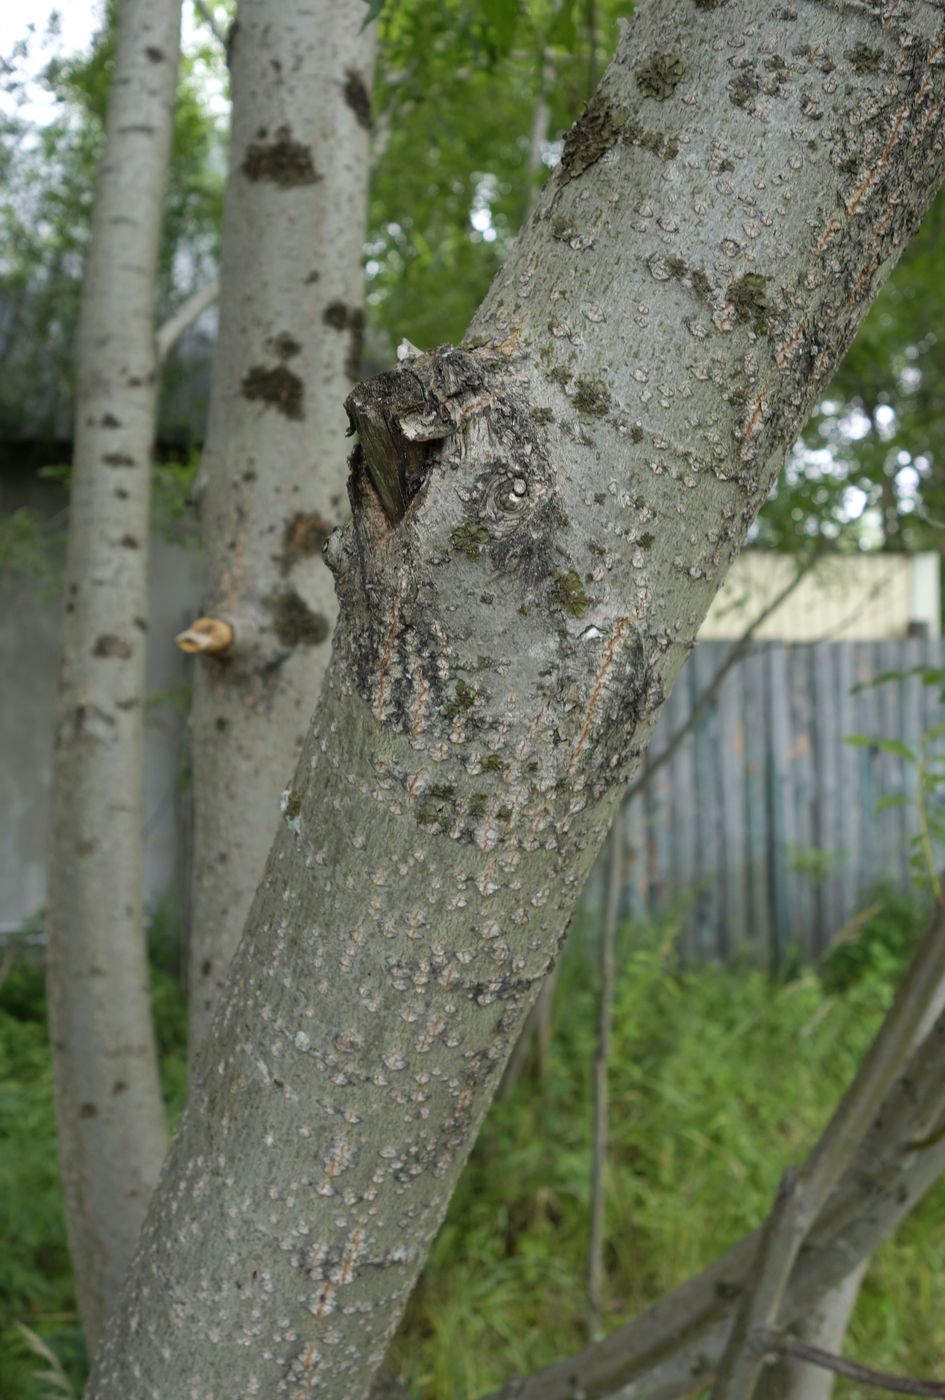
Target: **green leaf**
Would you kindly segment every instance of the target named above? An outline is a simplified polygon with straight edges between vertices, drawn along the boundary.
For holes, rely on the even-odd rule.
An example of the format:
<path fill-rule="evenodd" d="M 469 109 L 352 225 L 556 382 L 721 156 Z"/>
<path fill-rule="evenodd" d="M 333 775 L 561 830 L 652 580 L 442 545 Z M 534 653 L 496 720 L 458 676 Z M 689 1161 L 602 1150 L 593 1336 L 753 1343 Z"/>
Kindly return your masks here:
<path fill-rule="evenodd" d="M 492 35 L 498 55 L 502 56 L 508 53 L 514 40 L 519 18 L 519 8 L 515 0 L 482 0 L 482 8 L 484 16 Z"/>
<path fill-rule="evenodd" d="M 911 800 L 908 796 L 901 794 L 891 794 L 883 797 L 876 802 L 874 810 L 878 813 L 893 808 L 907 807 L 911 805 Z"/>
<path fill-rule="evenodd" d="M 871 747 L 875 744 L 875 740 L 869 736 L 859 734 L 844 736 L 844 743 L 856 747 Z"/>
<path fill-rule="evenodd" d="M 873 741 L 876 747 L 881 751 L 901 758 L 912 763 L 916 763 L 916 757 L 913 751 L 905 744 L 899 740 L 884 738 L 880 738 Z"/>
<path fill-rule="evenodd" d="M 368 12 L 362 24 L 361 28 L 362 32 L 370 23 L 378 18 L 384 6 L 384 0 L 364 0 L 368 8 Z"/>

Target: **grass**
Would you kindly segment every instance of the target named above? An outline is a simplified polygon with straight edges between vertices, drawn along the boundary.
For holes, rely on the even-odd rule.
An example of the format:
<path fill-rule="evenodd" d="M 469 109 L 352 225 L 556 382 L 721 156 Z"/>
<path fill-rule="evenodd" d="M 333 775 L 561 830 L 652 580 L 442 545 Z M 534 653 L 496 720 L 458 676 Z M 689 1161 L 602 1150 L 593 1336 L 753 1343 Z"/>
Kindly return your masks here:
<path fill-rule="evenodd" d="M 818 972 L 806 970 L 780 985 L 753 969 L 678 968 L 667 928 L 624 928 L 615 1008 L 607 1248 L 608 1324 L 615 1327 L 705 1264 L 763 1217 L 785 1164 L 802 1158 L 852 1074 L 888 1003 L 922 915 L 909 900 L 887 894 L 855 944 L 838 949 Z M 494 1105 L 391 1353 L 391 1364 L 416 1400 L 469 1400 L 583 1345 L 589 1196 L 590 1083 L 595 1017 L 594 930 L 590 925 L 572 939 L 559 980 L 550 1075 L 542 1087 L 526 1076 L 510 1098 Z M 52 1349 L 79 1394 L 85 1365 L 71 1285 L 55 1159 L 51 1085 L 41 973 L 35 953 L 18 955 L 0 993 L 0 1394 L 35 1400 L 54 1392 L 35 1375 L 45 1367 L 13 1324 L 22 1321 Z M 876 1367 L 926 1377 L 945 1371 L 945 1188 L 939 1186 L 874 1259 L 855 1314 L 845 1353 Z M 173 931 L 167 918 L 153 930 L 154 999 L 170 1113 L 180 1107 L 184 1087 L 184 1016 Z M 837 1400 L 870 1400 L 874 1393 L 847 1381 L 837 1383 Z"/>

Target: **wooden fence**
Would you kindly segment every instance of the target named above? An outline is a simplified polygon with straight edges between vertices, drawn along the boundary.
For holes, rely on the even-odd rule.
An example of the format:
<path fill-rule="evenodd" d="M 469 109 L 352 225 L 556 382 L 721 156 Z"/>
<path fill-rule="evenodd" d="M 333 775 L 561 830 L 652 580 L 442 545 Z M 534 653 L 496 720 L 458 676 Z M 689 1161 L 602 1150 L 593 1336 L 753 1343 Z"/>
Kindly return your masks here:
<path fill-rule="evenodd" d="M 940 689 L 915 675 L 879 685 L 868 684 L 885 672 L 945 666 L 945 642 L 937 639 L 874 643 L 756 644 L 726 678 L 715 699 L 672 758 L 623 812 L 628 868 L 627 902 L 635 914 L 656 914 L 677 907 L 682 921 L 680 948 L 685 957 L 731 960 L 744 956 L 778 966 L 786 956 L 816 957 L 883 881 L 904 887 L 909 881 L 910 839 L 918 829 L 916 769 L 902 757 L 873 746 L 852 746 L 844 740 L 853 735 L 899 740 L 914 749 L 923 731 L 945 720 Z M 698 645 L 674 689 L 649 749 L 655 756 L 684 722 L 729 650 L 727 643 Z M 878 799 L 895 794 L 909 797 L 908 805 L 876 810 Z"/>

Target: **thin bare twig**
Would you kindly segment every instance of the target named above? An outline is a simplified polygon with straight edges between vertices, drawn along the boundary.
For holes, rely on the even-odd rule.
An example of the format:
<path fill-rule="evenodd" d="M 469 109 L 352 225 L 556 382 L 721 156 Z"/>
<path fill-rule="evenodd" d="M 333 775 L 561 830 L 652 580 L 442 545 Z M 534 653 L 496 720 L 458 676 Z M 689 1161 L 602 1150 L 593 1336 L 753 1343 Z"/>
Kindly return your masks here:
<path fill-rule="evenodd" d="M 790 1336 L 779 1336 L 773 1333 L 768 1340 L 767 1351 L 801 1360 L 875 1388 L 898 1394 L 923 1397 L 945 1397 L 945 1382 L 904 1377 L 881 1371 L 856 1363 Z"/>
<path fill-rule="evenodd" d="M 600 1335 L 602 1318 L 603 1256 L 605 1218 L 605 1179 L 608 1137 L 608 1115 L 609 1109 L 608 1078 L 611 1040 L 615 960 L 614 951 L 616 929 L 623 874 L 622 849 L 622 807 L 618 806 L 612 823 L 609 856 L 608 894 L 601 935 L 598 1040 L 594 1082 L 594 1124 L 591 1181 L 591 1222 L 588 1264 L 588 1333 L 592 1340 Z"/>
<path fill-rule="evenodd" d="M 158 364 L 162 365 L 170 351 L 184 333 L 207 307 L 217 299 L 220 289 L 219 279 L 215 279 L 210 283 L 196 292 L 156 331 L 155 342 Z"/>
<path fill-rule="evenodd" d="M 945 1114 L 945 1084 L 941 1072 L 945 1043 L 945 1018 L 941 985 L 931 990 L 931 1004 L 940 1008 L 934 1024 L 926 1030 L 920 1017 L 915 1023 L 914 1050 L 904 1072 L 894 1080 L 833 1193 L 825 1204 L 790 1277 L 783 1312 L 783 1325 L 793 1325 L 886 1239 L 945 1170 L 945 1135 L 934 1132 Z M 494 1391 L 487 1400 L 501 1400 L 513 1393 L 522 1400 L 570 1400 L 579 1389 L 590 1400 L 620 1394 L 622 1400 L 656 1396 L 664 1400 L 691 1394 L 695 1384 L 708 1385 L 722 1357 L 740 1299 L 752 1289 L 761 1230 L 753 1232 L 704 1270 L 608 1337 L 525 1378 L 515 1379 L 516 1389 Z M 945 945 L 945 908 L 936 907 L 921 941 L 925 947 L 931 939 Z"/>
<path fill-rule="evenodd" d="M 628 802 L 638 797 L 650 784 L 655 776 L 673 757 L 686 737 L 695 728 L 702 716 L 713 702 L 729 672 L 742 660 L 759 628 L 790 596 L 813 566 L 814 560 L 800 566 L 792 579 L 752 621 L 728 652 L 705 689 L 700 695 L 686 720 L 673 734 L 666 744 L 652 759 L 648 757 L 644 770 L 628 790 L 626 798 Z"/>
<path fill-rule="evenodd" d="M 751 1400 L 764 1364 L 763 1337 L 777 1328 L 783 1298 L 801 1248 L 835 1185 L 847 1170 L 893 1084 L 915 1051 L 916 1029 L 924 1023 L 932 1007 L 939 1005 L 945 973 L 945 939 L 942 935 L 943 910 L 939 903 L 925 930 L 891 1008 L 856 1075 L 800 1173 L 780 1195 L 762 1233 L 748 1289 L 744 1292 L 729 1340 L 716 1374 L 711 1400 Z"/>
<path fill-rule="evenodd" d="M 226 33 L 218 24 L 211 8 L 204 0 L 193 0 L 194 8 L 207 25 L 226 53 L 228 49 L 228 37 Z"/>

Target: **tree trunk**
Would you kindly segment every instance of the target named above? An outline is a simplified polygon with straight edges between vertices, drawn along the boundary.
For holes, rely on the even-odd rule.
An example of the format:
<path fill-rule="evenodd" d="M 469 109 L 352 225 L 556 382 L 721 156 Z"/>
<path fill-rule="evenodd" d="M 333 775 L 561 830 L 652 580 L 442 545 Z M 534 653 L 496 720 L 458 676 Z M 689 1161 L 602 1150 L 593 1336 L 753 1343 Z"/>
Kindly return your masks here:
<path fill-rule="evenodd" d="M 283 807 L 284 815 L 131 1276 L 90 1390 L 97 1397 L 160 1392 L 363 1396 L 409 1295 L 505 1062 L 638 758 L 707 608 L 800 427 L 943 175 L 939 112 L 945 98 L 938 16 L 926 7 L 883 21 L 865 9 L 808 3 L 760 21 L 748 0 L 707 10 L 674 0 L 642 5 L 461 351 L 443 347 L 355 389 L 347 406 L 359 439 L 351 462 L 352 525 L 328 541 L 342 608 L 326 685 Z"/>
<path fill-rule="evenodd" d="M 134 1247 L 164 1151 L 165 1134 L 151 1021 L 143 924 L 140 859 L 150 458 L 155 422 L 156 353 L 153 302 L 179 57 L 179 0 L 126 0 L 120 11 L 117 54 L 83 290 L 78 343 L 74 460 L 60 686 L 52 782 L 48 930 L 49 994 L 63 1186 L 80 1307 L 89 1347 L 93 1349 Z"/>
<path fill-rule="evenodd" d="M 321 558 L 321 545 L 343 517 L 347 421 L 341 403 L 359 374 L 364 320 L 362 250 L 365 225 L 374 25 L 362 32 L 365 6 L 283 0 L 241 0 L 229 50 L 233 95 L 230 165 L 224 212 L 221 320 L 202 472 L 201 513 L 208 574 L 204 612 L 230 620 L 235 636 L 227 652 L 198 659 L 192 722 L 195 818 L 189 1026 L 191 1063 L 201 1043 L 265 864 L 279 817 L 279 796 L 293 770 L 327 664 L 336 607 L 332 579 Z"/>

